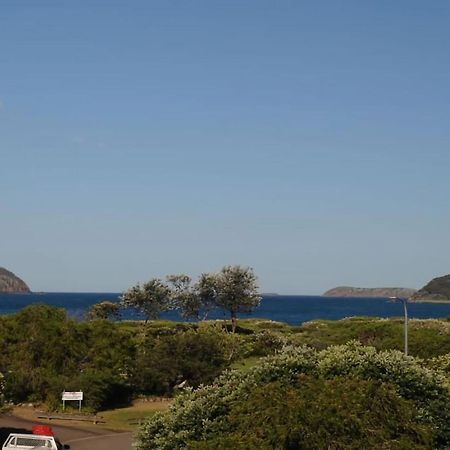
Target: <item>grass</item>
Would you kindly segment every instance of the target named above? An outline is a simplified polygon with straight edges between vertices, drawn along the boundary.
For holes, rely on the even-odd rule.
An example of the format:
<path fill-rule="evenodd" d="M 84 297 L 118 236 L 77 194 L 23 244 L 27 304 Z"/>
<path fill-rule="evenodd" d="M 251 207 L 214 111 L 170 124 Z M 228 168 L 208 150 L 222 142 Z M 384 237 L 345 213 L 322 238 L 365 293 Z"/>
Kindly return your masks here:
<path fill-rule="evenodd" d="M 230 369 L 238 370 L 239 371 L 243 373 L 247 372 L 252 368 L 259 363 L 261 357 L 255 356 L 250 356 L 252 357 L 245 358 L 234 362 L 230 367 Z"/>
<path fill-rule="evenodd" d="M 98 417 L 105 421 L 94 424 L 89 422 L 72 420 L 63 420 L 51 419 L 53 420 L 38 419 L 40 412 L 31 407 L 26 406 L 14 407 L 11 413 L 15 416 L 33 422 L 40 422 L 50 424 L 83 429 L 98 428 L 104 428 L 112 430 L 135 430 L 139 427 L 139 423 L 159 411 L 166 410 L 170 404 L 170 400 L 147 400 L 139 399 L 134 401 L 132 405 L 128 407 L 98 412 Z M 78 414 L 78 411 L 73 411 L 74 414 Z"/>
<path fill-rule="evenodd" d="M 125 430 L 136 430 L 139 426 L 139 422 L 149 417 L 159 411 L 163 411 L 167 409 L 171 401 L 150 401 L 136 400 L 131 407 L 120 408 L 99 413 L 104 419 L 106 423 L 103 426 L 110 429 Z"/>

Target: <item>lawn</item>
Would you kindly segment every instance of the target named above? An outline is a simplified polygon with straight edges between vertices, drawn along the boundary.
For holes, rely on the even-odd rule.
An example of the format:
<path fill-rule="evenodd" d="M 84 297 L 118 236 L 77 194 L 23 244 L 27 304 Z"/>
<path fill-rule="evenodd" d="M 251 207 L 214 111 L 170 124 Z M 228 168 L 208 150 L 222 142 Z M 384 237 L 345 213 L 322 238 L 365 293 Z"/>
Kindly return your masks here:
<path fill-rule="evenodd" d="M 102 426 L 112 429 L 136 430 L 139 426 L 140 422 L 158 411 L 166 410 L 170 404 L 170 400 L 143 400 L 139 399 L 139 400 L 134 401 L 132 406 L 99 412 L 105 422 Z"/>
<path fill-rule="evenodd" d="M 128 407 L 102 411 L 98 413 L 99 422 L 95 425 L 91 422 L 72 420 L 65 420 L 51 419 L 53 420 L 37 419 L 41 412 L 30 406 L 26 406 L 14 407 L 12 411 L 13 415 L 33 422 L 40 422 L 77 428 L 105 428 L 113 430 L 136 430 L 141 422 L 158 411 L 166 410 L 170 403 L 170 399 L 139 399 L 134 401 L 132 405 Z M 78 416 L 78 411 L 74 410 L 73 414 Z"/>

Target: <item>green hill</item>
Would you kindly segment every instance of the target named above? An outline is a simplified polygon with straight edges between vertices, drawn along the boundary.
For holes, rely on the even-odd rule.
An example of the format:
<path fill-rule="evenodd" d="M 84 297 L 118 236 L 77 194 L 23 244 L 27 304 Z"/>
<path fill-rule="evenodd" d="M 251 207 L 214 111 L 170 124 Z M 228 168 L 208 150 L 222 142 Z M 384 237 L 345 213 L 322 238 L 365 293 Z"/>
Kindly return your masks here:
<path fill-rule="evenodd" d="M 415 294 L 412 298 L 413 300 L 432 301 L 450 301 L 450 275 L 444 275 L 446 276 L 438 277 L 433 279 Z"/>

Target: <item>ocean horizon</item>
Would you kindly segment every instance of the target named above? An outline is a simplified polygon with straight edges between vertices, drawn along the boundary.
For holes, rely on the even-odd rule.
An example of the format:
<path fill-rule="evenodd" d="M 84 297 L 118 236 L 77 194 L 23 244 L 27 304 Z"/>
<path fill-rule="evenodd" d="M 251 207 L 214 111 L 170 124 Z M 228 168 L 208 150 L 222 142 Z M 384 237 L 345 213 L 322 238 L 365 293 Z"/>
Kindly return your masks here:
<path fill-rule="evenodd" d="M 356 316 L 365 316 L 386 318 L 391 317 L 403 317 L 403 309 L 402 305 L 386 298 L 329 297 L 305 295 L 264 294 L 262 299 L 261 304 L 252 314 L 240 314 L 239 317 L 246 318 L 258 318 L 283 322 L 293 325 L 297 325 L 312 320 L 336 320 Z M 87 309 L 92 305 L 104 300 L 117 301 L 121 293 L 63 293 L 53 292 L 51 293 L 0 294 L 0 315 L 15 314 L 23 308 L 32 304 L 44 304 L 65 309 L 69 317 L 78 320 L 82 320 Z M 450 304 L 424 303 L 410 303 L 408 310 L 410 318 L 426 319 L 450 317 Z M 161 314 L 161 319 L 179 321 L 186 321 L 176 310 Z M 129 310 L 122 310 L 122 316 L 123 320 L 138 320 L 144 318 L 139 314 Z M 207 319 L 224 319 L 228 318 L 226 311 L 216 310 L 210 313 Z"/>

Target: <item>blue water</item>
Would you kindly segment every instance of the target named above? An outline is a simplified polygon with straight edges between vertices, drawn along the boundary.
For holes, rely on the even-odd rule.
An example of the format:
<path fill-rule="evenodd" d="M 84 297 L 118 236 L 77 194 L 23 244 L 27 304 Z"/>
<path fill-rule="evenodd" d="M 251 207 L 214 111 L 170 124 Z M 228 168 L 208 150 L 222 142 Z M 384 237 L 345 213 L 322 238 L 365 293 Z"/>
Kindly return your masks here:
<path fill-rule="evenodd" d="M 339 319 L 352 316 L 371 316 L 384 317 L 403 316 L 403 308 L 401 304 L 392 302 L 387 299 L 373 298 L 337 298 L 314 296 L 268 296 L 263 297 L 260 307 L 251 315 L 241 315 L 241 317 L 255 317 L 280 321 L 295 325 L 314 319 Z M 25 306 L 35 303 L 43 303 L 66 309 L 69 316 L 76 319 L 82 319 L 86 309 L 93 304 L 103 300 L 117 301 L 119 294 L 115 293 L 46 293 L 42 294 L 0 294 L 0 315 L 15 313 Z M 450 316 L 450 304 L 435 304 L 417 303 L 409 305 L 409 315 L 413 318 L 437 318 Z M 183 320 L 176 311 L 162 314 L 161 318 L 179 321 Z M 124 319 L 136 319 L 140 317 L 130 311 L 124 311 L 122 315 Z M 212 319 L 221 319 L 227 316 L 221 311 L 216 311 L 208 317 Z"/>

